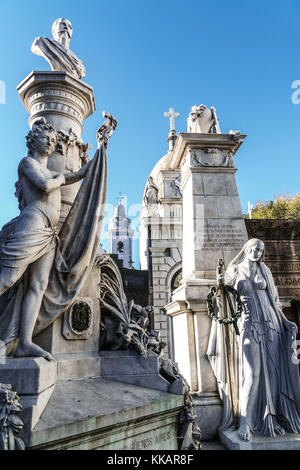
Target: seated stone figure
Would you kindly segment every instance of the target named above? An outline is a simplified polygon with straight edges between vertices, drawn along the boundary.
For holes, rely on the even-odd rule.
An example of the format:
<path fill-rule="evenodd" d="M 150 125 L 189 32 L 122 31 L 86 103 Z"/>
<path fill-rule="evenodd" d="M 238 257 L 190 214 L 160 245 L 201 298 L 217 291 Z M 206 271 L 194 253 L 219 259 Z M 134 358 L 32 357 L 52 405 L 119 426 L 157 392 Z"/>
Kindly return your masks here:
<path fill-rule="evenodd" d="M 21 279 L 26 270 L 28 278 L 28 288 L 25 296 L 22 301 L 21 312 L 19 341 L 15 356 L 41 356 L 51 360 L 51 355 L 32 343 L 32 336 L 44 294 L 48 284 L 49 276 L 55 257 L 58 240 L 57 236 L 61 205 L 61 198 L 60 187 L 78 181 L 85 176 L 90 162 L 75 173 L 59 173 L 51 171 L 46 167 L 48 159 L 54 151 L 58 142 L 58 136 L 54 128 L 42 118 L 35 122 L 27 137 L 28 156 L 22 159 L 18 168 L 17 196 L 19 201 L 20 215 L 5 226 L 0 233 L 0 277 L 0 297 Z"/>
<path fill-rule="evenodd" d="M 69 48 L 70 41 L 72 36 L 72 26 L 70 21 L 65 18 L 58 18 L 53 24 L 52 28 L 53 40 L 45 37 L 39 37 L 34 40 L 31 48 L 32 52 L 45 58 L 49 63 L 53 71 L 66 71 L 80 79 L 85 77 L 85 68 L 83 64 Z"/>

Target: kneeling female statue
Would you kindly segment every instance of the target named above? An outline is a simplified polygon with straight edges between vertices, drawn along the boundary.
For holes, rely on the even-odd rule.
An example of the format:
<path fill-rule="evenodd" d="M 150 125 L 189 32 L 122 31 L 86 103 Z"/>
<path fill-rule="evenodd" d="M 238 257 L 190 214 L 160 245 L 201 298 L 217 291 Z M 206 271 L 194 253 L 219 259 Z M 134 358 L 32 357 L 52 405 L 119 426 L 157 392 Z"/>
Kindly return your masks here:
<path fill-rule="evenodd" d="M 251 238 L 229 265 L 225 273 L 225 285 L 234 286 L 240 296 L 244 310 L 239 322 L 240 336 L 231 331 L 231 341 L 234 365 L 236 390 L 238 403 L 238 433 L 241 440 L 250 440 L 252 433 L 262 434 L 273 437 L 277 434 L 300 433 L 300 388 L 298 364 L 295 360 L 294 349 L 296 333 L 296 325 L 286 319 L 281 310 L 277 292 L 271 272 L 264 262 L 264 242 Z M 220 429 L 225 430 L 233 424 L 232 402 L 229 391 L 229 380 L 226 359 L 227 354 L 224 331 L 228 327 L 213 321 L 207 353 L 217 380 L 220 394 L 223 401 L 223 420 Z"/>

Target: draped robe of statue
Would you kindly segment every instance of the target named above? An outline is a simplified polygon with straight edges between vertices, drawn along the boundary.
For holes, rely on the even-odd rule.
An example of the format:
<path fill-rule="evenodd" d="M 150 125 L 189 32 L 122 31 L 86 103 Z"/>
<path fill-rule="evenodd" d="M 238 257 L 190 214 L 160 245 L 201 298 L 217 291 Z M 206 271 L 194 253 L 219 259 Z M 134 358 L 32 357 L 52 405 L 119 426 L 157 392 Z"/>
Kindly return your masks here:
<path fill-rule="evenodd" d="M 259 262 L 259 272 L 252 282 L 241 267 L 237 265 L 231 273 L 225 277 L 226 284 L 235 286 L 241 297 L 245 310 L 238 324 L 240 333 L 238 337 L 231 328 L 231 341 L 233 348 L 234 365 L 239 405 L 245 379 L 244 370 L 245 362 L 253 368 L 252 385 L 250 389 L 247 412 L 247 419 L 250 429 L 254 433 L 262 434 L 274 437 L 275 433 L 272 416 L 287 432 L 300 433 L 300 387 L 298 363 L 295 359 L 294 350 L 296 331 L 296 325 L 286 319 L 279 307 L 278 295 L 271 272 L 264 262 Z M 225 336 L 225 327 L 214 320 L 212 324 L 207 354 L 217 380 L 220 396 L 223 402 L 223 418 L 220 429 L 225 430 L 232 425 L 232 409 L 229 382 L 229 373 L 226 359 L 227 355 Z M 217 310 L 222 306 L 218 301 Z"/>
<path fill-rule="evenodd" d="M 85 283 L 93 267 L 99 244 L 103 223 L 106 196 L 107 180 L 107 168 L 106 151 L 103 144 L 101 144 L 90 164 L 89 168 L 71 209 L 59 233 L 51 226 L 33 231 L 13 233 L 13 228 L 17 218 L 5 225 L 0 233 L 0 261 L 3 265 L 19 267 L 30 264 L 55 247 L 56 251 L 55 259 L 50 273 L 48 286 L 43 298 L 42 304 L 34 332 L 34 337 L 56 320 L 61 313 L 67 309 L 78 294 Z M 27 273 L 26 270 L 22 278 L 0 297 L 0 340 L 9 345 L 8 350 L 12 348 L 19 335 L 22 301 L 27 289 Z"/>
<path fill-rule="evenodd" d="M 54 39 L 50 39 L 45 37 L 37 37 L 32 46 L 32 51 L 38 55 L 45 57 L 51 66 L 52 70 L 57 71 L 66 71 L 76 76 L 80 79 L 85 77 L 85 73 L 86 73 L 84 65 L 70 49 L 66 49 L 64 46 Z"/>

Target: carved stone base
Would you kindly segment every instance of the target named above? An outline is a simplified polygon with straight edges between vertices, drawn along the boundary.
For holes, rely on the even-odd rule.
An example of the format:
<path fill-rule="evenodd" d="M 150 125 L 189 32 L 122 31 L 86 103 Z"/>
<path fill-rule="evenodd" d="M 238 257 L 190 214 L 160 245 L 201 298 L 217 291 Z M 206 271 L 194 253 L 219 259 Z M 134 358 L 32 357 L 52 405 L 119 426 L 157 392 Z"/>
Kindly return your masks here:
<path fill-rule="evenodd" d="M 156 354 L 150 355 L 145 359 L 133 351 L 100 351 L 100 376 L 105 378 L 127 383 L 137 385 L 149 387 L 156 390 L 167 391 L 170 389 L 170 383 L 159 374 L 159 369 L 158 358 Z"/>
<path fill-rule="evenodd" d="M 209 393 L 200 393 L 192 396 L 194 400 L 195 406 L 195 410 L 197 414 L 197 418 L 196 422 L 201 430 L 202 437 L 202 441 L 207 441 L 215 439 L 218 437 L 218 429 L 220 425 L 222 418 L 222 414 L 223 410 L 222 403 L 217 393 L 207 392 Z"/>
<path fill-rule="evenodd" d="M 238 436 L 237 431 L 232 428 L 225 431 L 219 431 L 219 438 L 222 444 L 229 450 L 300 450 L 300 434 L 287 434 L 283 436 L 277 436 L 274 438 L 269 437 L 260 435 L 253 435 L 251 441 L 244 441 L 240 440 Z"/>
<path fill-rule="evenodd" d="M 175 395 L 147 388 L 105 379 L 91 379 L 70 381 L 58 383 L 45 411 L 42 418 L 33 431 L 29 448 L 33 450 L 144 450 L 158 449 L 163 450 L 177 450 L 177 426 L 178 416 L 182 409 L 184 400 L 182 395 Z"/>

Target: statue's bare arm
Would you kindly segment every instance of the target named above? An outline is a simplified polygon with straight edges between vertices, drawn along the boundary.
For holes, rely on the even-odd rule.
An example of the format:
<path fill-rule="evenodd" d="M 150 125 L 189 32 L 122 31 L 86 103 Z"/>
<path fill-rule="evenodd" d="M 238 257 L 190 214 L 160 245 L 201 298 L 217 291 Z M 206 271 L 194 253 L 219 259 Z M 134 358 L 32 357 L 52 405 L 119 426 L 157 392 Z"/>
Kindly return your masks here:
<path fill-rule="evenodd" d="M 49 176 L 44 174 L 39 164 L 32 159 L 25 158 L 21 162 L 19 167 L 19 171 L 24 174 L 27 178 L 34 186 L 43 191 L 47 193 L 57 189 L 58 188 L 63 185 L 67 185 L 72 184 L 81 180 L 85 176 L 91 162 L 86 163 L 78 172 L 57 173 L 49 172 Z"/>
<path fill-rule="evenodd" d="M 37 188 L 47 193 L 55 190 L 65 183 L 65 178 L 63 174 L 58 173 L 54 173 L 49 171 L 49 175 L 43 172 L 41 166 L 31 158 L 24 158 L 21 162 L 19 167 L 19 171 Z"/>
<path fill-rule="evenodd" d="M 79 171 L 75 172 L 72 172 L 64 173 L 65 182 L 62 184 L 67 185 L 72 184 L 79 181 L 83 178 L 84 178 L 86 174 L 88 169 L 91 162 L 87 162 Z"/>

